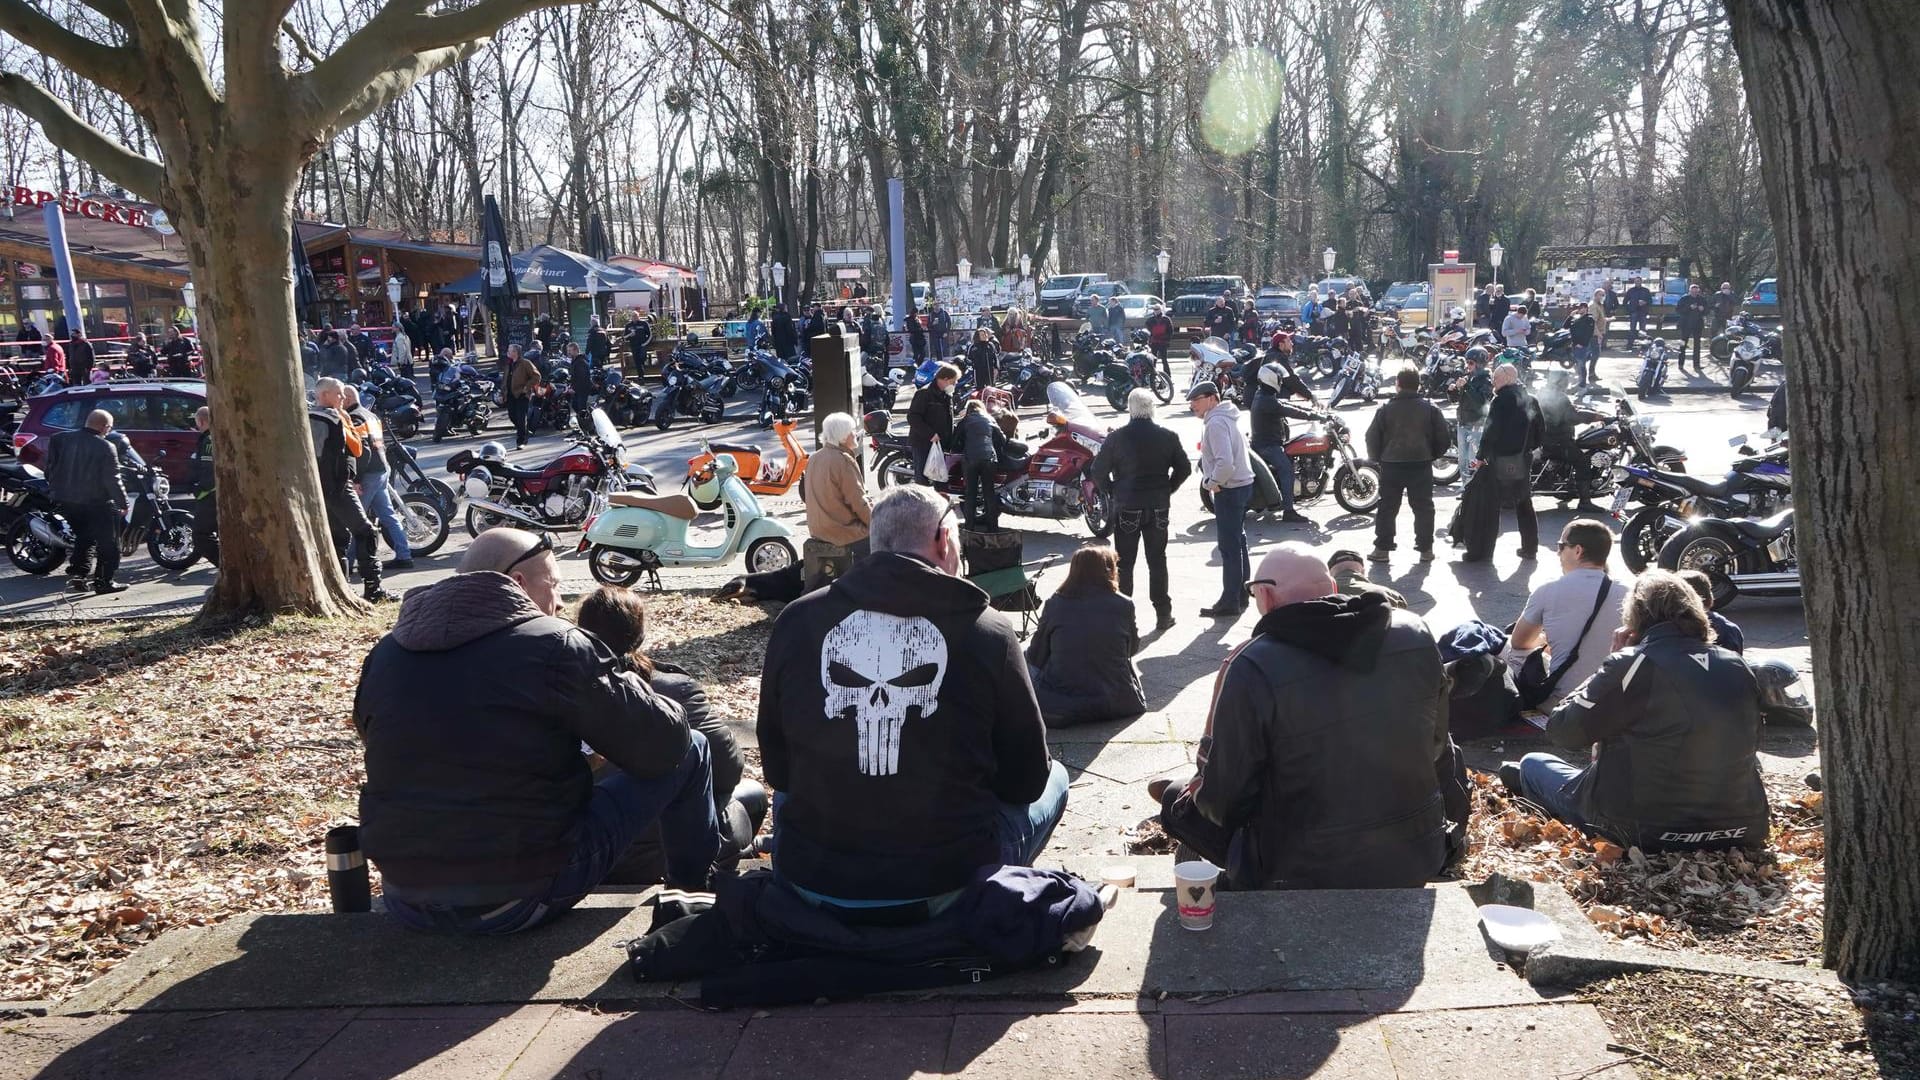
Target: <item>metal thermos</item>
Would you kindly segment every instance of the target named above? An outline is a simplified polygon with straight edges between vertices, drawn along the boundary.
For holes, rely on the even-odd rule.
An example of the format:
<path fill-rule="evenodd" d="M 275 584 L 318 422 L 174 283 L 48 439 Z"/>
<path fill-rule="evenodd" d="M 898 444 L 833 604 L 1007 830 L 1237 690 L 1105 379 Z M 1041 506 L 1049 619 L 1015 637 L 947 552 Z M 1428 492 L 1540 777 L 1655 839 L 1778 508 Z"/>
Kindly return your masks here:
<path fill-rule="evenodd" d="M 333 911 L 337 913 L 370 912 L 371 898 L 369 871 L 359 843 L 358 826 L 346 825 L 329 829 L 325 839 L 328 885 Z"/>

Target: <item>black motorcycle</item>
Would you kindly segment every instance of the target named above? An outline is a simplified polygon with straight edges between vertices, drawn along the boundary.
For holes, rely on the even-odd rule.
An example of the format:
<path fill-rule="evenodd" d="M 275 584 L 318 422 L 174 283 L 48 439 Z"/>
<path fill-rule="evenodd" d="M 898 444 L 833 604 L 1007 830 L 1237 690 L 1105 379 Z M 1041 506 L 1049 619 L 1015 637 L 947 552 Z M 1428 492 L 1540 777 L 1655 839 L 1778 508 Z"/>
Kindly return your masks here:
<path fill-rule="evenodd" d="M 70 529 L 55 507 L 44 474 L 37 467 L 13 462 L 0 463 L 0 530 L 5 537 L 9 558 L 17 568 L 28 574 L 41 575 L 51 572 L 65 556 L 70 542 Z"/>
<path fill-rule="evenodd" d="M 599 385 L 599 406 L 618 429 L 636 426 L 652 414 L 654 393 L 636 382 L 627 380 L 617 367 L 607 367 L 601 371 Z"/>
<path fill-rule="evenodd" d="M 1801 589 L 1793 531 L 1794 510 L 1788 509 L 1767 518 L 1703 518 L 1692 523 L 1669 540 L 1660 552 L 1659 565 L 1669 571 L 1699 570 L 1706 574 L 1712 586 L 1714 610 L 1724 609 L 1740 595 L 1773 596 L 1797 596 Z"/>
<path fill-rule="evenodd" d="M 753 369 L 753 383 L 761 389 L 761 406 L 757 416 L 759 426 L 770 429 L 775 422 L 811 409 L 811 371 L 803 360 L 796 360 L 791 364 L 767 350 L 748 350 Z"/>
<path fill-rule="evenodd" d="M 380 419 L 384 431 L 391 436 L 403 439 L 414 437 L 418 432 L 423 414 L 419 391 L 411 379 L 404 378 L 383 366 L 374 369 L 359 387 L 362 404 Z"/>
<path fill-rule="evenodd" d="M 1106 400 L 1116 412 L 1125 412 L 1126 399 L 1136 387 L 1148 388 L 1162 404 L 1170 403 L 1173 396 L 1173 385 L 1161 369 L 1157 359 L 1148 347 L 1146 330 L 1135 331 L 1134 342 L 1124 360 L 1112 359 L 1103 368 Z"/>
<path fill-rule="evenodd" d="M 1116 350 L 1115 344 L 1090 330 L 1084 330 L 1077 333 L 1071 342 L 1071 364 L 1074 377 L 1083 383 L 1103 371 Z"/>
<path fill-rule="evenodd" d="M 1644 464 L 1623 465 L 1615 468 L 1614 478 L 1619 487 L 1611 507 L 1614 518 L 1625 521 L 1619 543 L 1623 560 L 1636 575 L 1657 562 L 1659 554 L 1670 539 L 1688 527 L 1692 520 L 1702 515 L 1724 518 L 1769 516 L 1783 507 L 1791 495 L 1791 469 L 1785 444 L 1757 452 L 1743 444 L 1740 455 L 1722 481 L 1715 482 L 1678 472 L 1669 472 Z M 1631 502 L 1641 506 L 1629 516 L 1626 511 Z"/>
<path fill-rule="evenodd" d="M 722 393 L 727 376 L 711 370 L 703 359 L 687 350 L 677 349 L 668 358 L 662 369 L 662 387 L 655 397 L 652 420 L 658 430 L 668 430 L 676 416 L 694 417 L 705 423 L 717 423 L 723 418 L 725 405 Z"/>
<path fill-rule="evenodd" d="M 468 374 L 449 384 L 443 384 L 435 393 L 436 421 L 433 438 L 436 443 L 462 429 L 474 436 L 484 432 L 491 418 L 496 387 L 493 381 Z"/>
<path fill-rule="evenodd" d="M 186 570 L 200 557 L 192 512 L 172 506 L 170 480 L 154 466 L 135 457 L 122 463 L 121 476 L 130 500 L 129 511 L 117 517 L 116 545 L 123 556 L 131 556 L 144 541 L 153 562 L 170 571 Z M 72 526 L 51 507 L 44 477 L 29 466 L 0 465 L 0 488 L 9 512 L 20 511 L 7 530 L 9 555 L 16 566 L 27 573 L 42 575 L 52 572 L 67 556 L 73 545 Z M 26 496 L 14 507 L 14 468 Z"/>
<path fill-rule="evenodd" d="M 385 441 L 385 456 L 394 485 L 405 494 L 427 496 L 435 501 L 444 517 L 450 520 L 456 516 L 459 498 L 454 488 L 446 482 L 426 474 L 419 464 L 416 452 L 402 440 L 389 433 Z"/>
<path fill-rule="evenodd" d="M 1621 398 L 1612 417 L 1591 410 L 1578 410 L 1577 417 L 1588 426 L 1577 429 L 1569 447 L 1540 451 L 1532 467 L 1532 494 L 1552 498 L 1562 503 L 1582 498 L 1589 500 L 1612 496 L 1616 485 L 1614 468 L 1621 464 L 1651 464 L 1664 471 L 1684 472 L 1686 455 L 1677 448 L 1652 442 L 1658 426 L 1650 416 L 1636 416 L 1630 403 Z"/>
<path fill-rule="evenodd" d="M 1015 407 L 1043 404 L 1047 402 L 1046 391 L 1048 386 L 1057 381 L 1064 381 L 1066 373 L 1027 351 L 1017 353 L 1002 353 L 996 367 L 997 378 L 1000 384 L 1013 393 Z"/>

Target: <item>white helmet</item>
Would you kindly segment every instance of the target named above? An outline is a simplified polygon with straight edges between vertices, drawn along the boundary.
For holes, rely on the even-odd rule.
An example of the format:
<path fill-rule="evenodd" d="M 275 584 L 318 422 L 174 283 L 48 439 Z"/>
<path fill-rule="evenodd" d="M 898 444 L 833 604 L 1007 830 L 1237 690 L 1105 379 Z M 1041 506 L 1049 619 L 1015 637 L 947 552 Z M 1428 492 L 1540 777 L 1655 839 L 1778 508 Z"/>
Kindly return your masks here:
<path fill-rule="evenodd" d="M 1261 384 L 1278 393 L 1282 391 L 1282 382 L 1286 373 L 1278 362 L 1270 362 L 1260 367 L 1258 373 L 1258 379 Z"/>
<path fill-rule="evenodd" d="M 504 462 L 505 458 L 504 444 L 496 441 L 490 441 L 479 447 L 478 458 L 484 461 L 497 461 Z"/>
<path fill-rule="evenodd" d="M 1448 308 L 1448 318 L 1451 320 L 1463 320 L 1466 316 L 1465 310 L 1461 307 L 1456 305 Z"/>

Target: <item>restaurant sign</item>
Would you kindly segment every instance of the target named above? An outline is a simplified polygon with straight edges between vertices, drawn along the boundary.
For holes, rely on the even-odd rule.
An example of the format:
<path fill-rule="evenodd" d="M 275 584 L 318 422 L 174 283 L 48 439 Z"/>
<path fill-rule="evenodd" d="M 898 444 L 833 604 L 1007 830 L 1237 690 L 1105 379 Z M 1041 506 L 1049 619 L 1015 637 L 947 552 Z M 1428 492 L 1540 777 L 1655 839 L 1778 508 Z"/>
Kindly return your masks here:
<path fill-rule="evenodd" d="M 18 186 L 11 188 L 10 198 L 13 206 L 35 208 L 51 203 L 58 203 L 66 214 L 107 222 L 139 227 L 148 227 L 153 224 L 149 211 L 72 192 L 57 193 Z"/>

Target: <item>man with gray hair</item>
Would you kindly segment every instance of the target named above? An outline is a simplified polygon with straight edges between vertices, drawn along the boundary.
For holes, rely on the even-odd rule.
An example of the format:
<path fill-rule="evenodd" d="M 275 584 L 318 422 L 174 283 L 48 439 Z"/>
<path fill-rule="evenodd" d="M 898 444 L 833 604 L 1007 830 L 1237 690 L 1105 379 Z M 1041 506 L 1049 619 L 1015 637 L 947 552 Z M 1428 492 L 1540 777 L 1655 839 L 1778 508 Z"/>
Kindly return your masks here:
<path fill-rule="evenodd" d="M 911 485 L 888 490 L 871 509 L 870 554 L 832 584 L 789 603 L 776 620 L 765 654 L 757 727 L 766 782 L 783 795 L 776 812 L 775 879 L 848 923 L 916 922 L 944 910 L 983 866 L 1031 866 L 1061 818 L 1067 795 L 1067 772 L 1049 757 L 1041 714 L 1015 631 L 979 588 L 956 575 L 961 561 L 958 522 L 946 499 L 929 488 Z"/>
<path fill-rule="evenodd" d="M 309 410 L 310 433 L 314 447 L 321 489 L 337 558 L 343 558 L 352 545 L 365 600 L 376 603 L 389 602 L 399 599 L 381 586 L 381 570 L 375 530 L 354 489 L 359 458 L 368 451 L 345 409 L 344 384 L 331 377 L 323 377 L 316 385 L 314 406 Z"/>
<path fill-rule="evenodd" d="M 1092 465 L 1092 475 L 1099 490 L 1110 500 L 1121 594 L 1132 597 L 1134 561 L 1144 538 L 1151 599 L 1157 616 L 1156 629 L 1164 631 L 1174 624 L 1166 563 L 1170 497 L 1191 473 L 1191 466 L 1176 434 L 1154 422 L 1155 400 L 1150 390 L 1143 387 L 1132 389 L 1127 399 L 1129 422 L 1112 432 L 1102 444 Z"/>
<path fill-rule="evenodd" d="M 1451 756 L 1444 710 L 1447 688 L 1436 643 L 1423 621 L 1377 593 L 1339 596 L 1326 564 L 1306 545 L 1286 542 L 1269 551 L 1246 588 L 1261 615 L 1251 640 L 1231 655 L 1223 669 L 1191 779 L 1159 778 L 1149 785 L 1167 833 L 1223 867 L 1235 888 L 1416 888 L 1441 870 L 1448 856 L 1448 820 L 1439 779 L 1441 755 Z"/>
<path fill-rule="evenodd" d="M 113 428 L 113 417 L 107 411 L 95 409 L 87 417 L 84 427 L 58 433 L 51 438 L 43 466 L 52 496 L 74 533 L 67 587 L 78 591 L 87 587 L 90 574 L 94 593 L 101 595 L 123 592 L 127 586 L 114 580 L 120 557 L 117 535 L 121 517 L 128 505 L 128 497 L 121 479 L 118 451 L 106 438 Z"/>
<path fill-rule="evenodd" d="M 689 730 L 680 704 L 657 693 L 598 639 L 557 616 L 559 583 L 552 536 L 498 527 L 480 534 L 465 551 L 456 576 L 408 592 L 392 631 L 375 646 L 363 665 L 351 716 L 365 746 L 366 780 L 359 795 L 362 848 L 382 872 L 387 911 L 409 927 L 469 934 L 501 934 L 526 929 L 566 911 L 604 880 L 637 837 L 657 821 L 662 825 L 669 885 L 689 890 L 707 888 L 722 838 L 712 795 L 712 754 L 702 734 Z M 596 782 L 582 747 L 583 742 L 615 767 Z"/>

